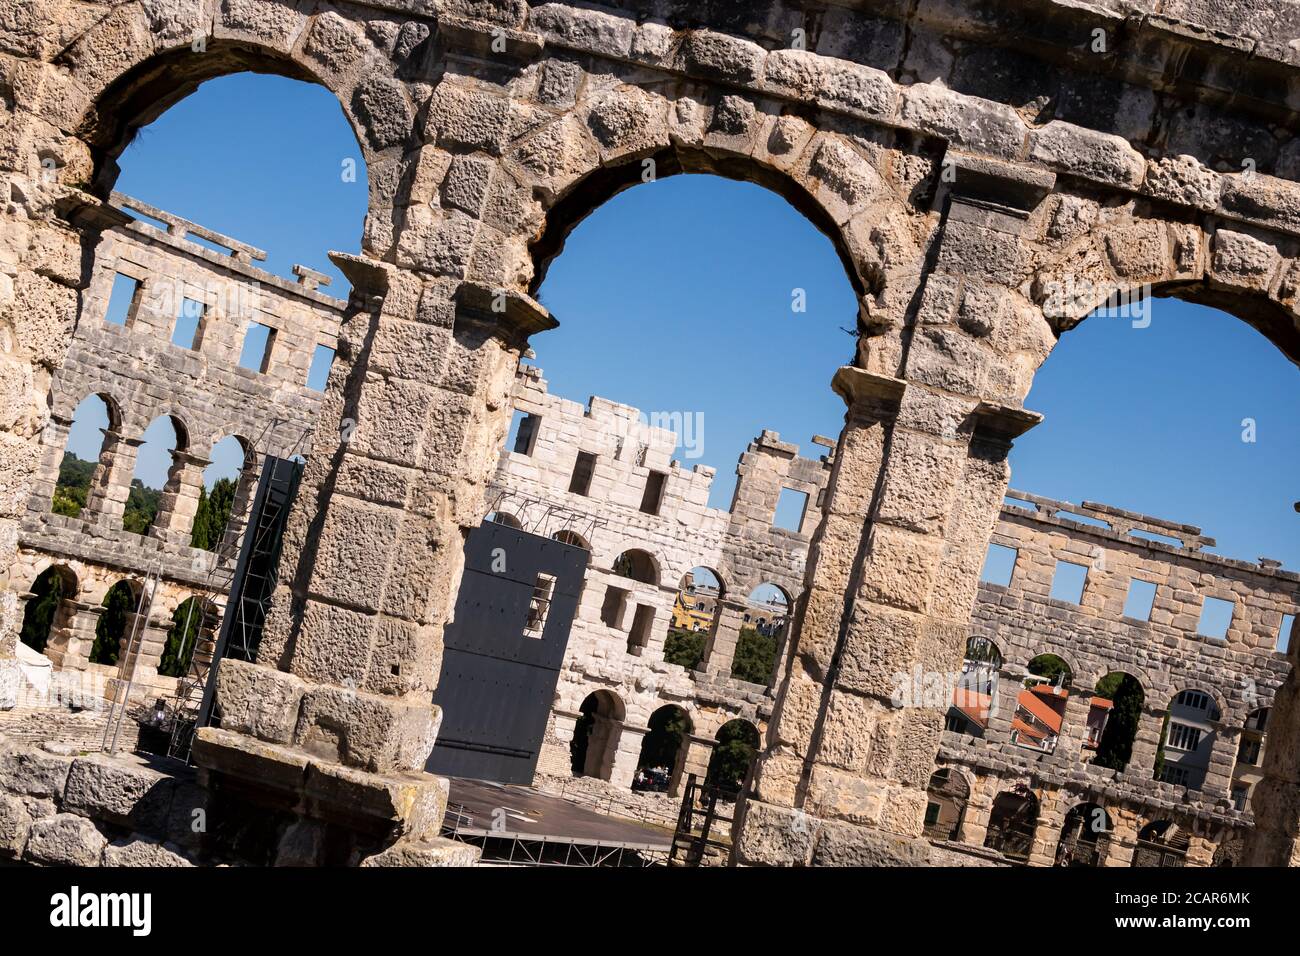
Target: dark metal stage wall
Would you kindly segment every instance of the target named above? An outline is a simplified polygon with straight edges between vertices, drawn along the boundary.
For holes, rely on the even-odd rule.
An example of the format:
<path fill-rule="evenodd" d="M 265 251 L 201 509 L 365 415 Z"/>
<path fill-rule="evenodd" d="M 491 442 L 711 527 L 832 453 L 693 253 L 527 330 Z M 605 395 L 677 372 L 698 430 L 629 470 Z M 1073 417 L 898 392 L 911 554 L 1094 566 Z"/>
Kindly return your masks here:
<path fill-rule="evenodd" d="M 469 534 L 465 547 L 466 563 L 453 621 L 445 630 L 441 676 L 433 700 L 443 710 L 441 730 L 426 769 L 437 774 L 508 783 L 528 783 L 532 781 L 589 556 L 587 550 L 487 521 Z"/>

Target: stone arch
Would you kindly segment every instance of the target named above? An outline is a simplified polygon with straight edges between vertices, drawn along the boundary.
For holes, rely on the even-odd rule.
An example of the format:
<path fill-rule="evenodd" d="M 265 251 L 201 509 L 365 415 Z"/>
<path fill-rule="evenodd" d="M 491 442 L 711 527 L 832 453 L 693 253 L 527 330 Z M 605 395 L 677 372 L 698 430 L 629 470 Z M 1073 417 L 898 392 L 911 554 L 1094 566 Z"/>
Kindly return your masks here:
<path fill-rule="evenodd" d="M 1028 859 L 1033 847 L 1034 835 L 1040 811 L 1040 803 L 1035 793 L 1023 784 L 1010 789 L 999 792 L 992 802 L 987 830 L 983 845 L 1013 859 Z"/>
<path fill-rule="evenodd" d="M 613 775 L 623 726 L 627 716 L 626 706 L 619 695 L 609 689 L 601 689 L 588 694 L 579 707 L 579 714 L 570 748 L 571 770 L 574 776 L 588 776 L 609 781 Z"/>
<path fill-rule="evenodd" d="M 100 615 L 95 631 L 95 639 L 89 650 L 88 661 L 92 664 L 116 666 L 130 636 L 133 623 L 140 606 L 144 583 L 132 578 L 124 578 L 112 585 L 105 594 L 102 603 L 104 610 Z"/>
<path fill-rule="evenodd" d="M 80 583 L 75 571 L 65 563 L 49 561 L 39 571 L 28 590 L 19 636 L 22 643 L 40 653 L 46 653 L 48 649 L 61 658 L 69 636 L 66 632 L 75 614 L 75 602 L 79 595 Z"/>
<path fill-rule="evenodd" d="M 749 591 L 745 598 L 745 609 L 730 672 L 734 678 L 767 687 L 774 686 L 788 644 L 794 609 L 790 589 L 765 579 Z M 783 601 L 783 613 L 774 605 Z"/>
<path fill-rule="evenodd" d="M 1108 812 L 1096 802 L 1086 802 L 1075 805 L 1066 813 L 1057 846 L 1054 865 L 1065 867 L 1081 867 L 1100 866 L 1104 862 L 1113 832 L 1113 822 Z"/>
<path fill-rule="evenodd" d="M 706 785 L 718 787 L 723 793 L 733 797 L 739 793 L 749 769 L 761 743 L 760 731 L 754 723 L 744 718 L 736 717 L 724 722 L 714 735 L 714 744 L 705 777 Z"/>
<path fill-rule="evenodd" d="M 160 675 L 179 678 L 187 674 L 196 655 L 210 659 L 215 647 L 216 631 L 220 620 L 217 605 L 209 598 L 202 595 L 192 595 L 177 604 L 172 613 L 172 626 L 168 632 L 157 670 Z"/>
<path fill-rule="evenodd" d="M 1096 682 L 1094 697 L 1109 700 L 1111 707 L 1091 706 L 1088 711 L 1083 745 L 1085 751 L 1093 752 L 1089 762 L 1118 771 L 1124 770 L 1129 762 L 1149 693 L 1148 688 L 1131 670 L 1141 670 L 1127 667 L 1103 674 Z"/>
<path fill-rule="evenodd" d="M 931 776 L 926 788 L 928 800 L 924 822 L 925 832 L 931 839 L 946 840 L 956 840 L 965 817 L 966 808 L 972 794 L 972 789 L 968 778 L 961 770 L 952 766 L 940 766 Z"/>
<path fill-rule="evenodd" d="M 633 547 L 620 552 L 610 563 L 611 573 L 640 583 L 658 587 L 660 581 L 660 564 L 650 552 L 641 548 Z"/>
<path fill-rule="evenodd" d="M 579 533 L 570 529 L 563 529 L 551 535 L 552 539 L 564 544 L 590 551 L 591 547 L 590 542 Z"/>
<path fill-rule="evenodd" d="M 1190 843 L 1191 832 L 1170 819 L 1156 819 L 1147 823 L 1138 831 L 1136 846 L 1131 865 L 1135 867 L 1181 867 L 1186 865 L 1186 858 Z"/>
<path fill-rule="evenodd" d="M 499 524 L 513 529 L 522 530 L 522 524 L 518 518 L 511 514 L 500 510 L 488 514 L 484 521 Z"/>
<path fill-rule="evenodd" d="M 1166 710 L 1167 716 L 1161 738 L 1161 758 L 1156 769 L 1156 779 L 1192 790 L 1200 790 L 1205 783 L 1211 767 L 1211 758 L 1217 742 L 1224 713 L 1220 696 L 1199 686 L 1189 686 L 1175 692 L 1168 702 Z"/>
<path fill-rule="evenodd" d="M 637 762 L 638 776 L 633 789 L 647 789 L 678 793 L 695 724 L 687 710 L 679 704 L 664 704 L 651 713 Z"/>

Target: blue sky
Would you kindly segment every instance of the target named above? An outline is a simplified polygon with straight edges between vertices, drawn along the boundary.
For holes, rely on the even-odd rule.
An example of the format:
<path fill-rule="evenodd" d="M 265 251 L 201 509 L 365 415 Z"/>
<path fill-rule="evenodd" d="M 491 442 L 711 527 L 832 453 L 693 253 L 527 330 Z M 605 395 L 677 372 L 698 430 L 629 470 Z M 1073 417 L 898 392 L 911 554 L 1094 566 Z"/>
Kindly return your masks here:
<path fill-rule="evenodd" d="M 781 198 L 759 187 L 705 176 L 681 176 L 629 189 L 601 207 L 574 231 L 539 292 L 562 326 L 532 341 L 552 391 L 579 401 L 596 394 L 652 412 L 679 412 L 703 423 L 699 458 L 680 457 L 718 468 L 711 504 L 729 506 L 737 457 L 764 426 L 814 456 L 810 435 L 838 435 L 844 407 L 828 386 L 835 369 L 852 358 L 855 296 L 829 241 Z M 1149 328 L 1135 329 L 1128 320 L 1094 317 L 1066 335 L 1040 371 L 1026 404 L 1047 417 L 1012 450 L 1012 486 L 1073 502 L 1094 500 L 1201 526 L 1218 540 L 1218 553 L 1249 559 L 1265 554 L 1300 569 L 1300 518 L 1291 507 L 1300 496 L 1300 372 L 1257 332 L 1225 313 L 1172 300 L 1156 300 Z M 343 284 L 324 252 L 358 250 L 366 202 L 364 169 L 354 184 L 341 181 L 342 162 L 360 156 L 352 132 L 331 94 L 305 83 L 247 74 L 210 82 L 148 127 L 123 156 L 120 190 L 268 250 L 270 271 L 285 275 L 296 261 L 336 276 L 335 293 Z M 167 439 L 149 435 L 138 474 L 155 487 L 165 475 Z M 72 447 L 85 457 L 96 455 L 99 437 L 88 422 L 78 421 Z M 806 292 L 806 312 L 791 310 L 795 289 Z M 1254 419 L 1254 442 L 1243 441 L 1244 419 Z"/>

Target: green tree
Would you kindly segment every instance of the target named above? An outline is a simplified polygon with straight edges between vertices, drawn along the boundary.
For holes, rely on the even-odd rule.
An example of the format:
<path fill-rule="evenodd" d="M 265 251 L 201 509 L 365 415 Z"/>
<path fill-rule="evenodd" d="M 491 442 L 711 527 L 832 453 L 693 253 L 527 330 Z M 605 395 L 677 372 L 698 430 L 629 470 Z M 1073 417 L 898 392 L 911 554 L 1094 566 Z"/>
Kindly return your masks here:
<path fill-rule="evenodd" d="M 196 645 L 203 629 L 206 606 L 204 600 L 192 596 L 177 607 L 172 616 L 172 623 L 158 669 L 160 676 L 181 677 L 188 671 Z"/>
<path fill-rule="evenodd" d="M 682 629 L 670 628 L 665 644 L 664 657 L 666 662 L 679 665 L 689 670 L 698 670 L 704 653 L 706 636 L 703 632 L 695 632 Z"/>
<path fill-rule="evenodd" d="M 758 750 L 759 736 L 757 729 L 747 721 L 736 719 L 724 724 L 715 737 L 717 741 L 706 773 L 706 785 L 719 787 L 726 794 L 738 794 L 751 762 Z"/>
<path fill-rule="evenodd" d="M 134 591 L 128 582 L 120 581 L 111 588 L 104 598 L 103 605 L 106 609 L 101 615 L 96 628 L 96 636 L 92 646 L 89 659 L 91 663 L 114 665 L 118 663 L 121 639 L 126 633 L 127 616 L 136 610 L 136 599 Z"/>
<path fill-rule="evenodd" d="M 1115 672 L 1105 676 L 1098 682 L 1095 695 L 1112 701 L 1113 705 L 1100 741 L 1094 764 L 1116 770 L 1123 770 L 1131 757 L 1133 743 L 1141 713 L 1144 697 L 1140 683 L 1130 675 L 1120 672 Z"/>
<path fill-rule="evenodd" d="M 734 678 L 752 683 L 767 686 L 774 667 L 777 649 L 777 633 L 761 634 L 753 627 L 743 627 L 739 634 L 731 673 Z"/>
<path fill-rule="evenodd" d="M 1042 654 L 1030 661 L 1026 668 L 1029 673 L 1045 679 L 1049 684 L 1056 684 L 1058 677 L 1063 677 L 1061 686 L 1068 687 L 1071 679 L 1071 672 L 1065 661 L 1058 656 L 1051 654 Z M 1039 682 L 1033 681 L 1026 681 L 1026 686 L 1032 686 Z"/>
<path fill-rule="evenodd" d="M 215 482 L 210 495 L 205 488 L 200 488 L 200 495 L 193 528 L 192 546 L 201 550 L 213 551 L 220 545 L 225 533 L 234 501 L 237 485 L 236 481 L 230 478 L 221 478 Z"/>
<path fill-rule="evenodd" d="M 96 467 L 96 463 L 82 460 L 73 453 L 67 452 L 62 459 L 52 503 L 52 511 L 56 514 L 72 517 L 78 517 L 85 506 L 92 477 Z"/>
<path fill-rule="evenodd" d="M 685 738 L 690 730 L 689 718 L 681 708 L 668 704 L 653 713 L 648 723 L 649 731 L 644 737 L 637 768 L 665 767 L 671 772 L 674 767 L 679 748 L 685 745 Z"/>
<path fill-rule="evenodd" d="M 49 641 L 51 627 L 63 596 L 63 576 L 52 566 L 42 573 L 33 584 L 32 591 L 35 596 L 28 601 L 19 638 L 24 644 L 43 654 Z"/>
<path fill-rule="evenodd" d="M 140 479 L 136 478 L 131 481 L 130 489 L 123 516 L 123 526 L 125 530 L 138 534 L 145 534 L 153 524 L 159 508 L 161 494 L 159 490 L 145 487 Z"/>

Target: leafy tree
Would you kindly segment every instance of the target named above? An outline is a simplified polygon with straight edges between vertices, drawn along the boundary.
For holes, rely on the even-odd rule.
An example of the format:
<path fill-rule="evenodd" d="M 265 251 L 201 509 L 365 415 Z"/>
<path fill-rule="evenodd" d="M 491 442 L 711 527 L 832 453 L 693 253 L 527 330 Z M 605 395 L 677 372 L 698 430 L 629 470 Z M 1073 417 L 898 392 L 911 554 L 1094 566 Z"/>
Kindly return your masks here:
<path fill-rule="evenodd" d="M 690 729 L 689 720 L 684 711 L 677 707 L 670 705 L 661 708 L 653 713 L 648 723 L 649 731 L 644 738 L 637 768 L 665 767 L 671 772 L 675 763 L 679 748 L 685 745 L 685 739 Z"/>
<path fill-rule="evenodd" d="M 89 659 L 91 663 L 114 665 L 118 662 L 121 640 L 126 634 L 127 616 L 136 610 L 136 599 L 134 591 L 126 581 L 120 581 L 111 588 L 102 603 L 106 610 L 102 613 L 96 628 L 96 636 L 92 646 Z"/>
<path fill-rule="evenodd" d="M 666 662 L 679 665 L 689 670 L 697 670 L 702 660 L 705 648 L 706 635 L 701 632 L 696 632 L 680 629 L 670 628 L 665 644 L 664 657 Z"/>
<path fill-rule="evenodd" d="M 196 646 L 200 638 L 205 618 L 206 605 L 199 597 L 191 597 L 179 605 L 173 613 L 172 622 L 158 668 L 160 676 L 181 677 L 187 673 Z"/>
<path fill-rule="evenodd" d="M 233 506 L 237 485 L 236 481 L 230 478 L 222 478 L 215 482 L 210 495 L 205 488 L 200 488 L 200 496 L 193 527 L 192 546 L 201 550 L 213 551 L 220 545 L 225 533 Z"/>
<path fill-rule="evenodd" d="M 752 627 L 743 627 L 740 632 L 732 667 L 732 676 L 737 679 L 766 686 L 770 679 L 775 662 L 777 649 L 777 634 L 762 634 Z"/>
<path fill-rule="evenodd" d="M 1068 687 L 1071 679 L 1071 672 L 1065 661 L 1058 656 L 1051 654 L 1042 654 L 1030 661 L 1026 668 L 1029 673 L 1045 679 L 1049 684 L 1056 684 L 1058 677 L 1063 677 L 1061 686 Z M 1026 686 L 1032 686 L 1038 682 L 1026 681 Z"/>
<path fill-rule="evenodd" d="M 85 461 L 69 451 L 62 459 L 52 504 L 52 511 L 57 514 L 73 517 L 78 517 L 85 506 L 92 477 L 96 466 L 94 462 Z"/>
<path fill-rule="evenodd" d="M 1126 766 L 1131 756 L 1133 743 L 1141 713 L 1144 696 L 1140 683 L 1130 675 L 1119 671 L 1104 676 L 1097 684 L 1096 696 L 1112 700 L 1113 704 L 1093 764 L 1121 771 Z"/>
<path fill-rule="evenodd" d="M 31 590 L 36 596 L 29 600 L 26 607 L 20 637 L 21 641 L 38 652 L 44 652 L 49 640 L 51 627 L 63 596 L 63 578 L 55 568 L 48 568 L 36 580 Z"/>
<path fill-rule="evenodd" d="M 145 534 L 151 526 L 156 517 L 159 507 L 161 494 L 159 490 L 146 487 L 139 478 L 132 480 L 124 512 L 123 525 L 125 530 L 138 534 Z"/>
<path fill-rule="evenodd" d="M 716 736 L 717 743 L 710 761 L 706 777 L 706 785 L 719 787 L 725 794 L 737 794 L 759 746 L 759 735 L 757 729 L 747 721 L 736 719 L 724 724 Z"/>

